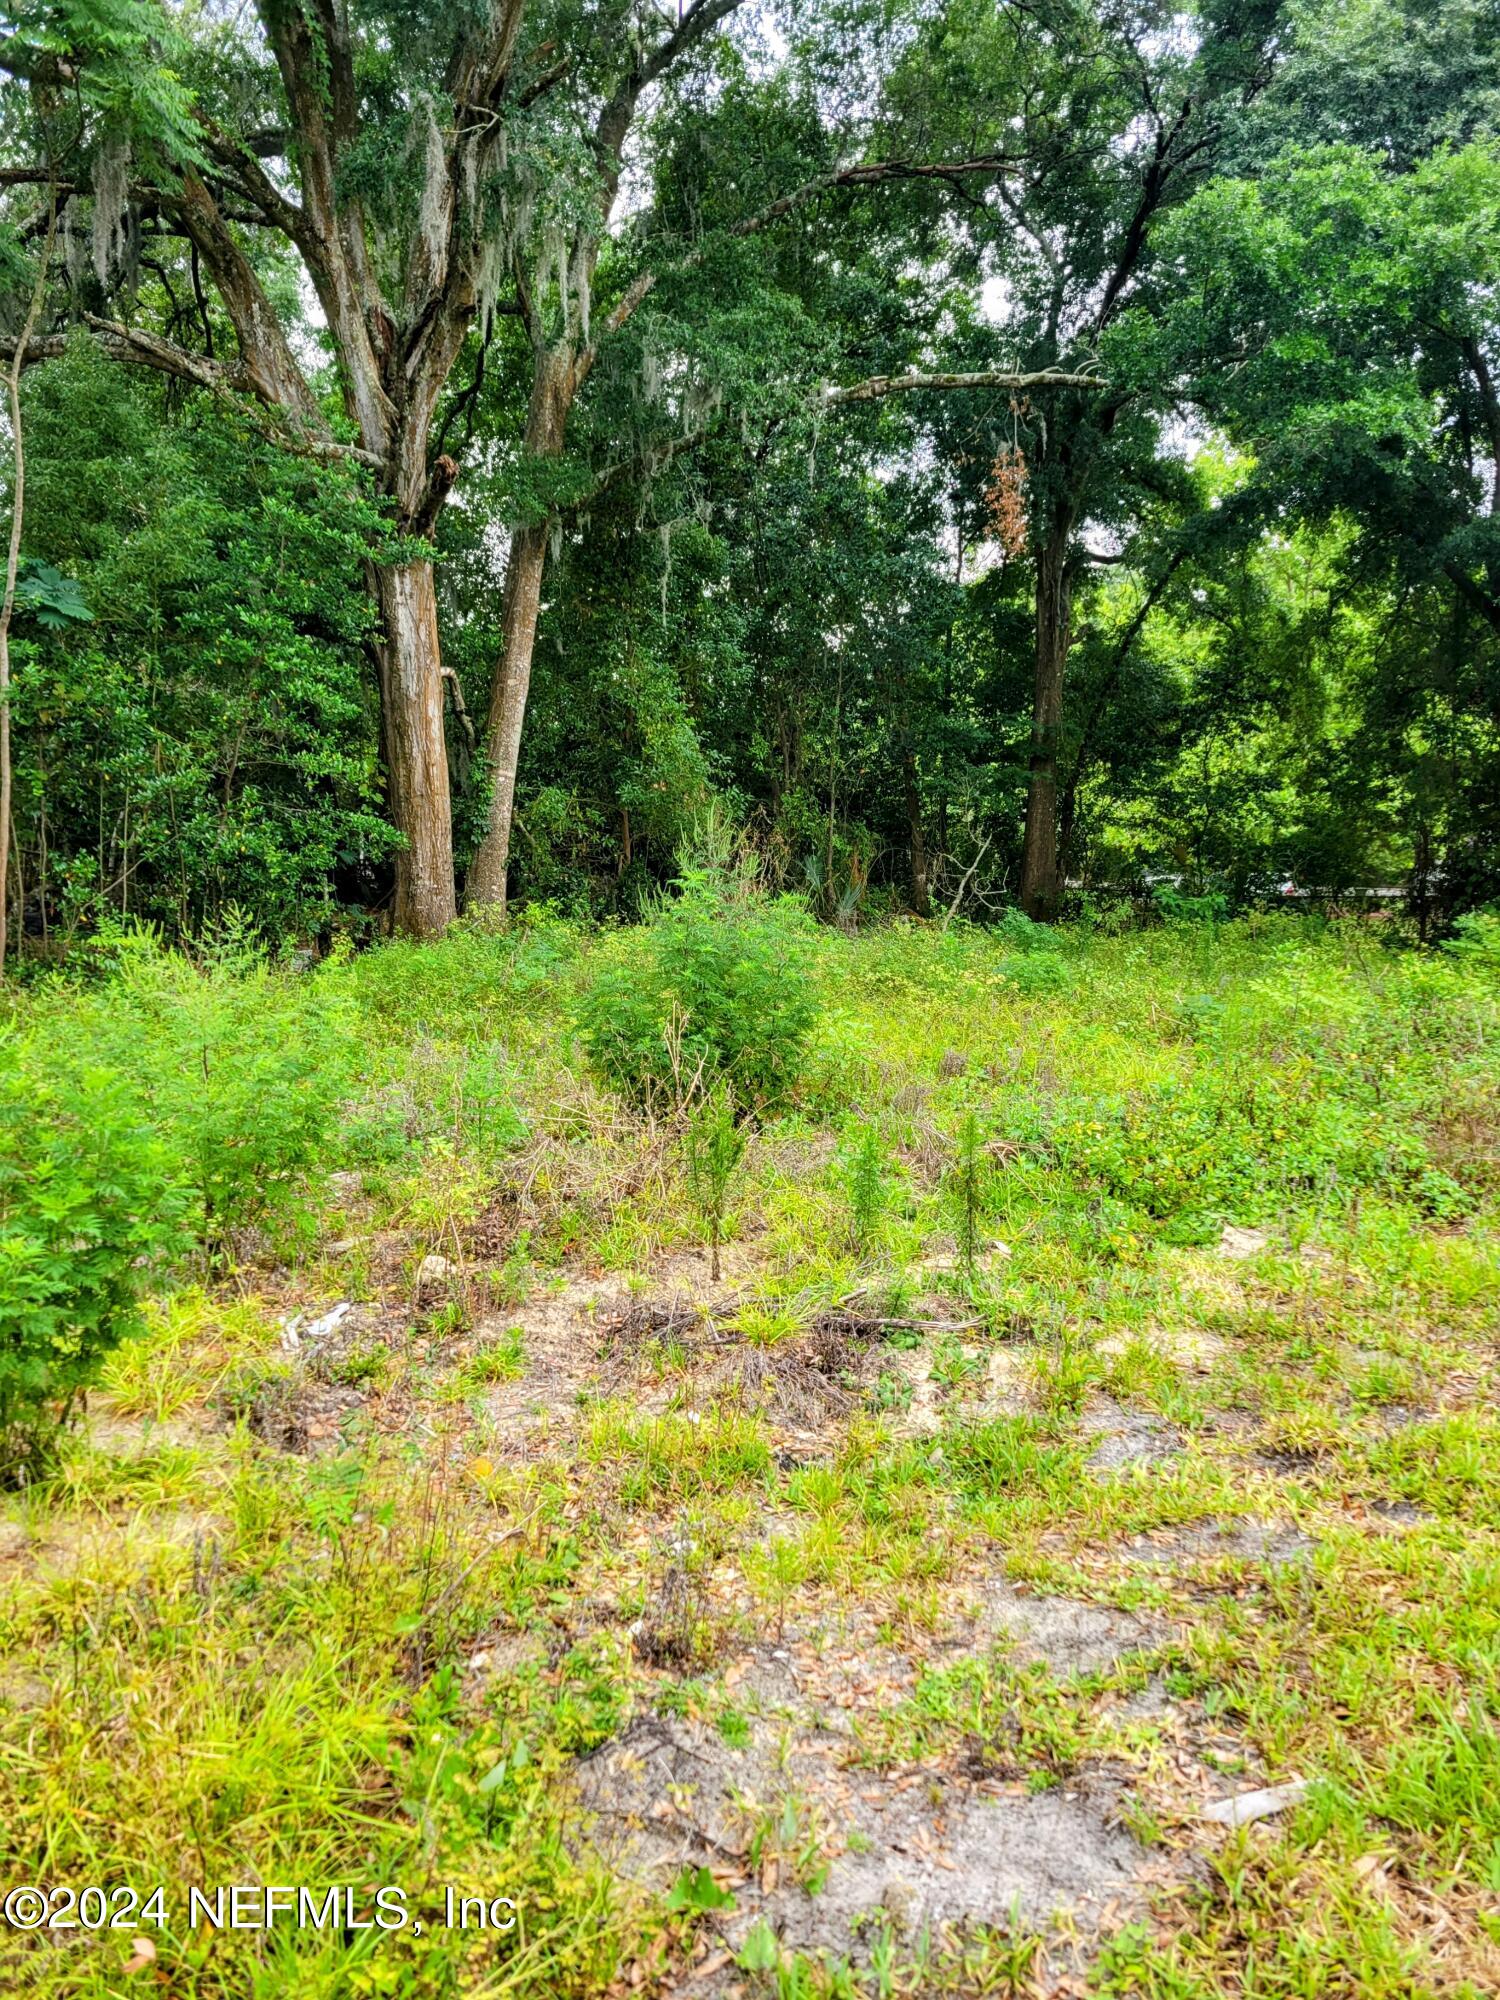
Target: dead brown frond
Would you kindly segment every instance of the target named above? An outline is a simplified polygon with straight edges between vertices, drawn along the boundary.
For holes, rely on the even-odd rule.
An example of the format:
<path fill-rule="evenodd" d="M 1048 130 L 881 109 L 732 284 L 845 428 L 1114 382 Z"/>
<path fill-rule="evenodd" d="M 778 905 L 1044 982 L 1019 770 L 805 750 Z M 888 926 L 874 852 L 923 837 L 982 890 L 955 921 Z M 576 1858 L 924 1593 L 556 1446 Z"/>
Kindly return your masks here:
<path fill-rule="evenodd" d="M 871 1358 L 886 1333 L 885 1321 L 836 1311 L 819 1316 L 801 1332 L 771 1343 L 739 1341 L 725 1350 L 712 1369 L 707 1386 L 716 1395 L 732 1397 L 779 1421 L 798 1423 L 819 1422 L 851 1413 L 861 1402 L 869 1379 Z"/>
<path fill-rule="evenodd" d="M 1017 444 L 1001 447 L 993 462 L 985 497 L 991 532 L 1008 557 L 1017 558 L 1026 554 L 1029 536 L 1028 509 L 1028 471 L 1024 453 Z"/>
<path fill-rule="evenodd" d="M 700 1307 L 691 1298 L 669 1297 L 664 1299 L 638 1302 L 599 1324 L 596 1352 L 601 1360 L 634 1360 L 650 1342 L 668 1341 L 696 1345 L 705 1332 L 706 1322 Z"/>

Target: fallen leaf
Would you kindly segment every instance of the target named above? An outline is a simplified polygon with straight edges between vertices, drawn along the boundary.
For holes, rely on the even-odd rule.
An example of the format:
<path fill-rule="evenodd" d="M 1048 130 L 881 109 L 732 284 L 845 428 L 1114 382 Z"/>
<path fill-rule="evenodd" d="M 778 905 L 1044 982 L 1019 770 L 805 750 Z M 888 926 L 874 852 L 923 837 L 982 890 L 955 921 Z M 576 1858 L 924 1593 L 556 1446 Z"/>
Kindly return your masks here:
<path fill-rule="evenodd" d="M 1204 1819 L 1232 1827 L 1241 1826 L 1280 1812 L 1299 1802 L 1309 1789 L 1307 1780 L 1293 1780 L 1279 1786 L 1252 1790 L 1206 1806 L 1201 1814 Z"/>
<path fill-rule="evenodd" d="M 157 1958 L 157 1951 L 154 1943 L 150 1938 L 142 1936 L 132 1940 L 132 1953 L 122 1969 L 127 1974 L 138 1973 L 155 1962 Z"/>

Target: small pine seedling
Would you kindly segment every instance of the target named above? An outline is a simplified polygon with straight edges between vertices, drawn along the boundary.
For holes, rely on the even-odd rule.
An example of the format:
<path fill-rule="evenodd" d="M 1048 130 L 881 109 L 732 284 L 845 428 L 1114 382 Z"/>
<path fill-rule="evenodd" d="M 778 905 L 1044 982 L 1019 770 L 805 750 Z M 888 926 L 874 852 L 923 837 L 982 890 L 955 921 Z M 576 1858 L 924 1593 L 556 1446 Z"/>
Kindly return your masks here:
<path fill-rule="evenodd" d="M 887 1203 L 886 1158 L 878 1127 L 873 1121 L 861 1126 L 843 1157 L 843 1180 L 849 1215 L 849 1231 L 854 1248 L 866 1254 L 874 1244 Z"/>
<path fill-rule="evenodd" d="M 976 1273 L 981 1237 L 980 1227 L 987 1161 L 976 1113 L 971 1109 L 966 1113 L 959 1132 L 956 1158 L 947 1178 L 947 1193 L 953 1216 L 959 1264 L 971 1283 Z"/>
<path fill-rule="evenodd" d="M 720 1280 L 720 1246 L 730 1183 L 745 1151 L 748 1136 L 736 1119 L 733 1091 L 727 1083 L 720 1083 L 702 1101 L 692 1115 L 685 1132 L 685 1163 L 687 1190 L 708 1233 L 711 1254 L 711 1280 L 716 1283 Z"/>

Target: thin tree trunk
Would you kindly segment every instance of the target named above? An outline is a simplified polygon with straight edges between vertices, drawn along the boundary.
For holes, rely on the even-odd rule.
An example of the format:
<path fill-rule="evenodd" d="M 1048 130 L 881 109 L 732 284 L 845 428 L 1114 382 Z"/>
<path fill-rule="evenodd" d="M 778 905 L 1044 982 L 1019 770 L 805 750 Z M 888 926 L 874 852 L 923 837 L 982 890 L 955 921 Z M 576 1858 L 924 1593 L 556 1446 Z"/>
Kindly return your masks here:
<path fill-rule="evenodd" d="M 470 908 L 488 907 L 502 918 L 506 908 L 508 863 L 519 759 L 539 619 L 549 531 L 544 520 L 516 530 L 505 579 L 501 647 L 492 684 L 485 739 L 491 790 L 488 828 L 467 871 L 465 901 Z M 554 459 L 562 450 L 567 420 L 580 381 L 578 359 L 565 339 L 561 344 L 537 349 L 524 449 L 529 456 Z"/>
<path fill-rule="evenodd" d="M 914 754 L 909 740 L 903 744 L 902 762 L 906 804 L 910 838 L 910 857 L 913 909 L 917 916 L 926 919 L 931 913 L 929 874 L 920 789 Z"/>
<path fill-rule="evenodd" d="M 1022 909 L 1036 921 L 1055 921 L 1062 896 L 1058 858 L 1058 757 L 1066 663 L 1071 634 L 1070 517 L 1056 516 L 1047 539 L 1037 551 L 1035 684 L 1030 754 L 1030 771 L 1020 889 Z"/>
<path fill-rule="evenodd" d="M 394 926 L 400 934 L 425 938 L 440 935 L 456 916 L 448 768 L 444 731 L 444 688 L 439 647 L 433 568 L 430 560 L 375 568 L 373 576 L 384 627 L 379 647 L 384 727 L 392 817 L 405 836 L 405 847 L 397 854 Z"/>
<path fill-rule="evenodd" d="M 485 738 L 491 787 L 488 828 L 467 872 L 465 901 L 469 908 L 489 907 L 502 917 L 506 908 L 508 865 L 519 759 L 539 617 L 548 538 L 546 524 L 536 524 L 516 530 L 506 577 L 500 658 L 493 684 Z"/>
<path fill-rule="evenodd" d="M 19 383 L 27 349 L 41 311 L 56 226 L 56 183 L 49 190 L 48 222 L 36 278 L 23 327 L 16 344 L 7 381 L 9 414 L 12 431 L 14 472 L 11 517 L 3 595 L 0 601 L 0 978 L 4 975 L 8 943 L 8 905 L 12 796 L 12 770 L 10 712 L 11 669 L 9 639 L 17 585 L 25 492 L 25 461 Z"/>

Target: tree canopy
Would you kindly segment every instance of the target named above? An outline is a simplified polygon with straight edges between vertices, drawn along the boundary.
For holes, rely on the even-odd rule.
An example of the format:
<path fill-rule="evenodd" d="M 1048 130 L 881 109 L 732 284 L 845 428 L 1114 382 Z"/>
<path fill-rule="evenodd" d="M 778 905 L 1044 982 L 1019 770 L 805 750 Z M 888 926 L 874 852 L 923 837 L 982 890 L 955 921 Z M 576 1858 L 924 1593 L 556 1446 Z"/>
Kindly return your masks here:
<path fill-rule="evenodd" d="M 115 912 L 189 931 L 229 903 L 277 937 L 394 927 L 421 936 L 515 897 L 627 913 L 668 874 L 684 834 L 712 806 L 743 822 L 778 876 L 844 922 L 873 907 L 1060 910 L 1166 876 L 1197 893 L 1406 889 L 1428 925 L 1500 893 L 1500 149 L 1496 11 L 1479 0 L 1205 0 L 1191 10 L 1100 0 L 816 0 L 458 0 L 418 8 L 353 0 L 271 0 L 231 13 L 152 0 L 63 0 L 14 8 L 0 26 L 0 355 L 15 369 L 26 469 L 12 615 L 12 935 L 43 952 Z"/>

